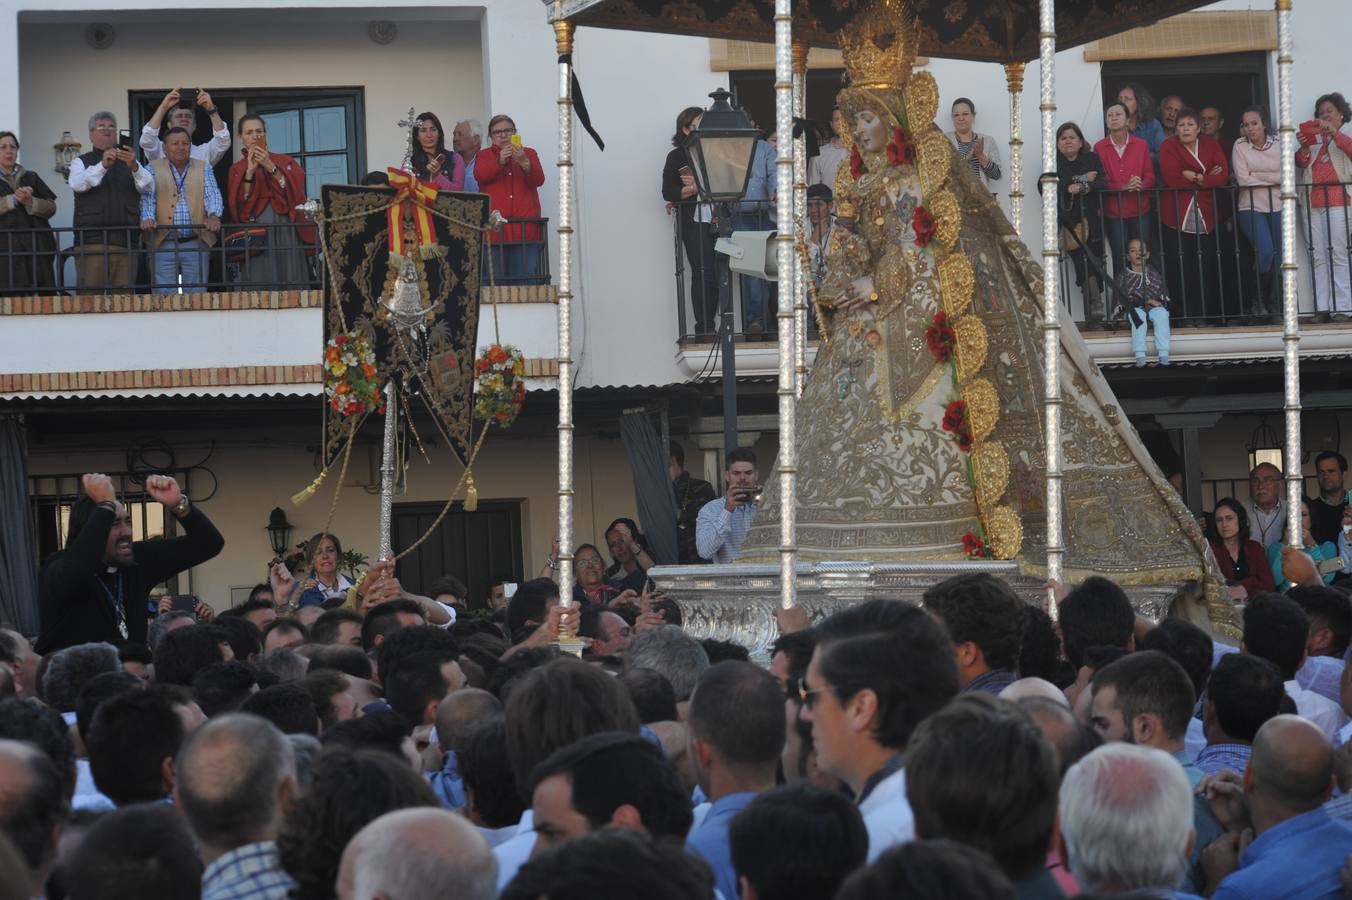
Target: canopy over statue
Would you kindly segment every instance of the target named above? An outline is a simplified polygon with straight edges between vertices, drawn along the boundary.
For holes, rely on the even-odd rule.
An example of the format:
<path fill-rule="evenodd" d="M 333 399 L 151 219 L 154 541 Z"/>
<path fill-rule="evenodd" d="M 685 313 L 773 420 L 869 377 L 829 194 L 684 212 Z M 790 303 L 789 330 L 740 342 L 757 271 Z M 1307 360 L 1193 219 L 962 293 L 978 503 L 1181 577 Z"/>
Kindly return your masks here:
<path fill-rule="evenodd" d="M 835 180 L 840 225 L 828 251 L 827 272 L 816 299 L 822 342 L 798 408 L 797 544 L 800 561 L 924 562 L 975 559 L 1016 560 L 1023 575 L 1039 575 L 1046 557 L 1041 272 L 990 195 L 934 123 L 940 93 L 930 73 L 911 73 L 917 37 L 903 0 L 879 0 L 857 15 L 839 35 L 849 82 L 837 99 L 853 127 L 855 147 Z M 1187 508 L 1154 465 L 1073 326 L 1062 328 L 1061 361 L 1066 579 L 1103 574 L 1125 585 L 1165 585 L 1203 579 L 1214 624 L 1233 627 L 1234 614 L 1206 541 Z M 755 523 L 742 548 L 742 563 L 773 563 L 780 545 L 778 478 L 771 477 Z"/>

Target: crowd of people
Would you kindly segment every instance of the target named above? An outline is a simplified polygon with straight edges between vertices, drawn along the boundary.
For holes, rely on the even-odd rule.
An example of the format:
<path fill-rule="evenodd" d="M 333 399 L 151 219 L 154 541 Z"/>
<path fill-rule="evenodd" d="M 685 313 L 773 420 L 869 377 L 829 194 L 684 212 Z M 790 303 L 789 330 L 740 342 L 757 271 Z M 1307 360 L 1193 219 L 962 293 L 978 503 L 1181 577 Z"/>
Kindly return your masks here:
<path fill-rule="evenodd" d="M 36 172 L 19 164 L 19 142 L 14 132 L 0 132 L 0 294 L 50 293 L 58 288 L 57 273 L 70 255 L 79 292 L 126 291 L 144 283 L 157 294 L 231 287 L 246 289 L 307 287 L 312 281 L 317 239 L 313 226 L 298 208 L 307 201 L 307 175 L 294 157 L 269 147 L 266 117 L 249 112 L 239 117 L 235 127 L 240 157 L 227 166 L 233 137 L 208 91 L 176 88 L 167 93 L 133 145 L 132 131 L 119 129 L 116 114 L 99 110 L 89 118 L 90 150 L 71 161 L 68 182 L 75 196 L 69 247 L 65 249 L 49 222 L 57 212 L 56 195 Z M 413 167 L 419 179 L 446 191 L 484 192 L 509 225 L 487 234 L 495 275 L 520 283 L 540 280 L 543 238 L 538 190 L 545 180 L 537 151 L 523 144 L 511 116 L 497 115 L 489 121 L 487 146 L 478 120 L 462 119 L 448 135 L 435 113 L 423 112 L 412 127 Z M 207 141 L 193 144 L 194 135 L 209 133 Z"/>
<path fill-rule="evenodd" d="M 1281 315 L 1281 147 L 1268 111 L 1259 105 L 1246 108 L 1236 126 L 1228 129 L 1219 104 L 1193 106 L 1173 93 L 1156 102 L 1142 85 L 1128 82 L 1104 110 L 1103 138 L 1092 143 L 1077 122 L 1063 122 L 1056 131 L 1059 244 L 1082 299 L 1085 322 L 1127 321 L 1137 365 L 1147 365 L 1147 337 L 1153 331 L 1158 364 L 1169 365 L 1170 314 L 1192 324 L 1276 321 Z M 1347 321 L 1352 314 L 1352 273 L 1347 256 L 1352 233 L 1347 214 L 1352 173 L 1352 137 L 1343 131 L 1352 114 L 1342 94 L 1321 95 L 1296 134 L 1300 147 L 1295 157 L 1304 230 L 1311 253 L 1315 323 Z M 713 209 L 699 201 L 683 147 L 703 110 L 694 106 L 681 112 L 663 172 L 662 195 L 677 216 L 680 239 L 690 266 L 694 335 L 716 330 L 717 300 L 713 268 Z M 843 117 L 833 109 L 829 127 L 809 142 L 809 203 L 817 199 L 820 214 L 805 221 L 814 280 L 820 284 L 830 231 L 850 224 L 836 221 L 832 204 L 835 177 L 852 144 Z M 1003 186 L 999 140 L 976 130 L 976 104 L 963 96 L 951 104 L 953 129 L 945 133 L 975 176 L 997 195 Z M 773 162 L 767 137 L 759 142 L 751 179 L 770 186 L 770 194 L 750 194 L 737 215 L 760 214 L 773 196 Z M 765 317 L 763 300 L 742 276 L 745 332 Z M 774 225 L 738 220 L 736 230 Z"/>
<path fill-rule="evenodd" d="M 804 609 L 780 610 L 768 667 L 755 664 L 744 646 L 688 634 L 680 605 L 652 588 L 650 549 L 636 521 L 617 518 L 596 545 L 575 547 L 576 585 L 556 584 L 557 546 L 536 580 L 496 579 L 483 599 L 449 576 L 420 596 L 403 589 L 388 561 L 346 578 L 338 536 L 316 534 L 296 567 L 276 563 L 245 604 L 225 610 L 152 597 L 154 585 L 221 552 L 225 538 L 167 475 L 147 478 L 146 493 L 178 520 L 180 536 L 134 542 L 126 510 L 106 475 L 86 474 L 64 550 L 43 563 L 38 636 L 0 629 L 0 898 L 357 898 L 683 898 L 952 898 L 1307 898 L 1352 896 L 1352 635 L 1345 458 L 1328 452 L 1316 460 L 1319 494 L 1306 501 L 1304 551 L 1282 546 L 1282 474 L 1267 463 L 1253 470 L 1249 501 L 1221 500 L 1208 524 L 1243 633 L 1214 632 L 1201 585 L 1184 584 L 1158 623 L 1139 616 L 1121 586 L 1101 576 L 1054 588 L 1056 618 L 990 574 L 964 574 L 931 584 L 920 603 L 875 599 L 811 622 Z M 691 551 L 719 563 L 737 558 L 739 525 L 759 493 L 754 453 L 729 453 L 724 497 L 686 472 L 676 444 L 669 465 Z M 580 635 L 581 659 L 560 651 L 558 640 Z"/>

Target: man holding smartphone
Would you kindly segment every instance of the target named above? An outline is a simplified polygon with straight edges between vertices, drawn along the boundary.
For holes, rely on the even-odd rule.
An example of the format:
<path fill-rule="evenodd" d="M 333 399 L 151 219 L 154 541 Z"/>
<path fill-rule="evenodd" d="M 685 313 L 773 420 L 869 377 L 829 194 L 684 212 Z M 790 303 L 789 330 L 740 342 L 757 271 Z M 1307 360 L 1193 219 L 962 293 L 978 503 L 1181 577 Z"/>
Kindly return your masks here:
<path fill-rule="evenodd" d="M 115 114 L 101 110 L 89 118 L 89 138 L 94 148 L 72 161 L 68 182 L 75 196 L 73 222 L 79 253 L 75 256 L 80 293 L 94 293 L 106 288 L 128 288 L 132 273 L 131 235 L 139 233 L 140 195 L 151 189 L 153 180 L 148 170 L 138 164 L 129 137 L 120 143 Z"/>
<path fill-rule="evenodd" d="M 741 547 L 757 511 L 761 491 L 755 453 L 750 448 L 737 448 L 727 454 L 725 477 L 727 487 L 724 496 L 710 501 L 701 508 L 696 521 L 696 544 L 699 555 L 716 563 L 731 563 L 738 558 Z"/>
<path fill-rule="evenodd" d="M 209 93 L 199 88 L 177 88 L 168 92 L 142 130 L 139 143 L 147 161 L 151 162 L 165 155 L 159 133 L 166 119 L 170 128 L 183 128 L 191 137 L 196 131 L 196 115 L 193 105 L 198 107 L 210 117 L 212 137 L 207 143 L 191 145 L 191 158 L 203 161 L 208 167 L 216 165 L 230 149 L 231 139 L 229 126 L 223 121 Z"/>

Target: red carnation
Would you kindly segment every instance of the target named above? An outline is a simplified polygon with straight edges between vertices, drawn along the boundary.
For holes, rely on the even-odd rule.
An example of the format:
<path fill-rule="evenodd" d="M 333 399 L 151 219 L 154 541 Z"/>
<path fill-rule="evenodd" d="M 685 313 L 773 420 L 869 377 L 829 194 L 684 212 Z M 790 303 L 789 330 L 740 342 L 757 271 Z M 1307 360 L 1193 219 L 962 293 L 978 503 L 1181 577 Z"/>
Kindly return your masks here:
<path fill-rule="evenodd" d="M 963 549 L 965 554 L 970 557 L 986 557 L 986 548 L 983 540 L 971 531 L 963 535 L 962 539 Z"/>
<path fill-rule="evenodd" d="M 348 341 L 348 336 L 345 334 L 339 334 L 335 339 L 335 344 L 339 346 L 345 345 Z"/>
<path fill-rule="evenodd" d="M 942 423 L 943 430 L 952 433 L 954 438 L 962 452 L 969 452 L 974 441 L 970 428 L 965 401 L 957 400 L 950 403 L 947 407 Z"/>
<path fill-rule="evenodd" d="M 856 145 L 852 147 L 850 157 L 850 171 L 853 178 L 858 179 L 863 174 L 864 166 L 862 158 Z"/>
<path fill-rule="evenodd" d="M 934 218 L 925 206 L 919 205 L 913 215 L 912 226 L 916 236 L 915 241 L 916 246 L 923 248 L 930 244 L 936 231 L 936 224 Z"/>
<path fill-rule="evenodd" d="M 956 339 L 954 329 L 948 325 L 945 311 L 939 311 L 934 316 L 933 323 L 926 331 L 925 336 L 927 344 L 932 354 L 939 363 L 947 362 L 952 356 Z"/>

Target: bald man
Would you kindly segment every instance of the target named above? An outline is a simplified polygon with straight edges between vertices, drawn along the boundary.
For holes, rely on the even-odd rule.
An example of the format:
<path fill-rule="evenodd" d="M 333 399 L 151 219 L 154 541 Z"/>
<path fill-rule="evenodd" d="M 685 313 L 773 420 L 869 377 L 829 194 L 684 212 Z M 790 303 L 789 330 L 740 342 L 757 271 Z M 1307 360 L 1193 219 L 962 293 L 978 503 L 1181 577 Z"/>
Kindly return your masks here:
<path fill-rule="evenodd" d="M 480 689 L 464 687 L 449 694 L 439 703 L 435 717 L 437 748 L 441 752 L 440 767 L 435 771 L 427 771 L 424 775 L 444 807 L 453 810 L 462 809 L 466 804 L 465 790 L 458 769 L 457 752 L 464 737 L 473 725 L 491 716 L 502 714 L 502 704 L 493 694 Z"/>
<path fill-rule="evenodd" d="M 0 832 L 13 841 L 32 876 L 30 896 L 42 896 L 46 880 L 55 861 L 57 847 L 69 804 L 58 770 L 50 758 L 31 744 L 12 740 L 0 740 Z"/>
<path fill-rule="evenodd" d="M 279 864 L 275 842 L 282 820 L 293 804 L 297 794 L 295 758 L 291 744 L 278 728 L 260 717 L 245 713 L 232 713 L 213 718 L 195 732 L 179 753 L 174 791 L 175 805 L 184 813 L 198 841 L 205 870 L 202 878 L 203 900 L 223 900 L 245 896 L 259 900 L 284 900 L 295 883 Z"/>
<path fill-rule="evenodd" d="M 1306 898 L 1343 896 L 1339 871 L 1352 847 L 1352 827 L 1331 819 L 1323 807 L 1333 788 L 1333 747 L 1323 731 L 1310 721 L 1294 715 L 1278 715 L 1262 726 L 1255 737 L 1251 757 L 1242 779 L 1242 813 L 1237 802 L 1230 803 L 1231 830 L 1205 849 L 1203 863 L 1212 900 L 1253 900 L 1284 897 Z M 1228 793 L 1214 785 L 1208 791 L 1214 797 Z M 1235 830 L 1247 820 L 1248 827 L 1241 834 Z M 1213 799 L 1213 807 L 1223 807 L 1224 803 Z M 1232 786 L 1234 778 L 1221 780 Z"/>
<path fill-rule="evenodd" d="M 464 817 L 442 809 L 420 808 L 394 811 L 372 821 L 352 838 L 343 853 L 335 888 L 338 900 L 492 900 L 496 895 L 497 863 L 484 838 Z"/>

